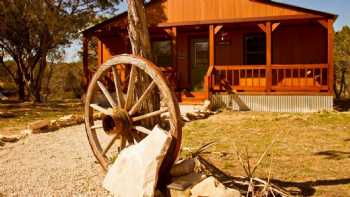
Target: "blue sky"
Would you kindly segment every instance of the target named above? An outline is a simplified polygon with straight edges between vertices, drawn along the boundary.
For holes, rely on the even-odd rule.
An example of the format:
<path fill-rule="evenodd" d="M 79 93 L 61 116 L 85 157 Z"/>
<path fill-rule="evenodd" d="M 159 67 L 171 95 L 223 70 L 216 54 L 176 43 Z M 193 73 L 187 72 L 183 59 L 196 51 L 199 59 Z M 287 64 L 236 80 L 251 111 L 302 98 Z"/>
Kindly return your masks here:
<path fill-rule="evenodd" d="M 350 26 L 350 0 L 274 0 L 274 1 L 286 3 L 299 6 L 322 11 L 333 13 L 338 15 L 338 18 L 335 24 L 335 30 L 339 30 L 345 25 L 346 25 Z M 67 62 L 71 62 L 78 61 L 79 57 L 77 53 L 80 50 L 81 46 L 81 42 L 79 41 L 74 41 L 72 45 L 71 46 L 66 48 L 66 52 L 65 61 Z M 119 11 L 125 10 L 126 8 L 125 4 L 124 4 L 120 6 L 120 10 Z"/>

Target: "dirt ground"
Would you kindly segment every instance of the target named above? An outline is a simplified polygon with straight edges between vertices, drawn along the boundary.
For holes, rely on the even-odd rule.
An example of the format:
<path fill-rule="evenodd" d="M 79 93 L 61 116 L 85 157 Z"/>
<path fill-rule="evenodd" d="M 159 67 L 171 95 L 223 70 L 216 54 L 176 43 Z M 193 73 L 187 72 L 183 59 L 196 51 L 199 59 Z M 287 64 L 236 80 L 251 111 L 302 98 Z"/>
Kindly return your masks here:
<path fill-rule="evenodd" d="M 88 143 L 83 125 L 65 128 L 55 132 L 32 135 L 14 144 L 7 144 L 0 148 L 0 196 L 72 196 L 108 196 L 108 194 L 101 186 L 103 178 L 103 174 L 99 165 L 95 163 L 95 159 L 91 151 Z"/>
<path fill-rule="evenodd" d="M 255 175 L 262 178 L 267 178 L 267 171 L 270 167 L 270 159 L 274 159 L 271 168 L 273 182 L 295 192 L 300 196 L 350 196 L 350 113 L 328 112 L 304 114 L 279 113 L 230 112 L 226 111 L 207 119 L 196 121 L 186 124 L 183 133 L 182 148 L 195 150 L 202 145 L 212 141 L 217 142 L 203 155 L 216 166 L 231 176 L 241 176 L 245 174 L 235 155 L 236 146 L 240 151 L 247 149 L 252 166 L 275 137 L 279 136 L 276 142 Z M 4 146 L 0 146 L 0 196 L 57 196 L 106 196 L 110 195 L 101 187 L 103 174 L 92 153 L 88 144 L 83 125 L 60 129 L 54 132 L 32 135 L 16 143 L 8 143 Z M 182 155 L 186 154 L 185 150 Z"/>

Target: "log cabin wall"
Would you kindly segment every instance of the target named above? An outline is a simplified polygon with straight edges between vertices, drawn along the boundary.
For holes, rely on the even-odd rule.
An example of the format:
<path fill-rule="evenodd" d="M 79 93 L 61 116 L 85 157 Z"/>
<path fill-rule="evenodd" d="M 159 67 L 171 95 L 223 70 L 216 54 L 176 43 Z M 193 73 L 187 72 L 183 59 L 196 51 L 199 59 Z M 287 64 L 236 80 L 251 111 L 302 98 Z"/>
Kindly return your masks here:
<path fill-rule="evenodd" d="M 286 24 L 282 24 L 273 32 L 272 37 L 272 64 L 312 64 L 327 63 L 327 30 L 319 24 L 315 23 L 316 24 L 294 24 L 290 25 Z"/>

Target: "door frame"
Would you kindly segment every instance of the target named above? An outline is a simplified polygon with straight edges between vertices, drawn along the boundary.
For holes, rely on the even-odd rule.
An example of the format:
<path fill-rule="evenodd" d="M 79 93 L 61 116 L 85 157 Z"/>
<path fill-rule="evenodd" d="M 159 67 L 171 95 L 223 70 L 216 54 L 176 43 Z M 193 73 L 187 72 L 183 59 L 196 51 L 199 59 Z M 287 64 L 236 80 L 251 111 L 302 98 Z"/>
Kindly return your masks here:
<path fill-rule="evenodd" d="M 190 89 L 192 90 L 194 83 L 193 85 L 192 78 L 192 54 L 193 56 L 192 50 L 192 46 L 193 40 L 198 39 L 208 40 L 208 45 L 209 43 L 209 33 L 203 32 L 197 32 L 193 34 L 190 34 L 188 37 L 188 49 L 189 53 L 188 60 L 188 79 L 190 83 Z M 208 47 L 208 61 L 209 59 L 209 45 Z M 209 64 L 208 67 L 209 69 Z M 204 78 L 203 79 L 204 81 Z"/>

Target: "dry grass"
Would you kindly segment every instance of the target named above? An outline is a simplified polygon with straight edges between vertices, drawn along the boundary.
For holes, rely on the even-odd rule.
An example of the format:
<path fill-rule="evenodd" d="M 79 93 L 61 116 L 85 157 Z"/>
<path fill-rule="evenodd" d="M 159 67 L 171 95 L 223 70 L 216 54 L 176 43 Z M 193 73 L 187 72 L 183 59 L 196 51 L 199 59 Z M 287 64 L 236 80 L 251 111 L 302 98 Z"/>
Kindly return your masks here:
<path fill-rule="evenodd" d="M 17 134 L 21 130 L 27 127 L 28 124 L 36 120 L 45 119 L 51 120 L 56 119 L 65 115 L 81 113 L 83 112 L 82 105 L 79 100 L 66 100 L 62 101 L 53 101 L 46 104 L 17 103 L 0 103 L 0 111 L 5 112 L 9 112 L 15 116 L 7 118 L 0 117 L 0 134 Z"/>
<path fill-rule="evenodd" d="M 283 132 L 271 150 L 273 157 L 272 176 L 273 182 L 279 185 L 289 187 L 290 190 L 299 192 L 299 195 L 304 196 L 312 195 L 319 196 L 350 196 L 350 113 L 327 112 L 306 114 L 274 113 L 232 112 L 224 112 L 205 120 L 195 121 L 186 125 L 184 129 L 183 147 L 196 148 L 214 140 L 218 142 L 210 148 L 210 152 L 204 156 L 214 163 L 219 168 L 233 176 L 244 176 L 245 174 L 235 155 L 234 143 L 242 150 L 247 147 L 252 160 L 256 162 L 278 132 Z M 270 163 L 270 159 L 266 159 L 256 173 L 258 177 L 266 178 L 268 175 L 268 167 Z"/>

